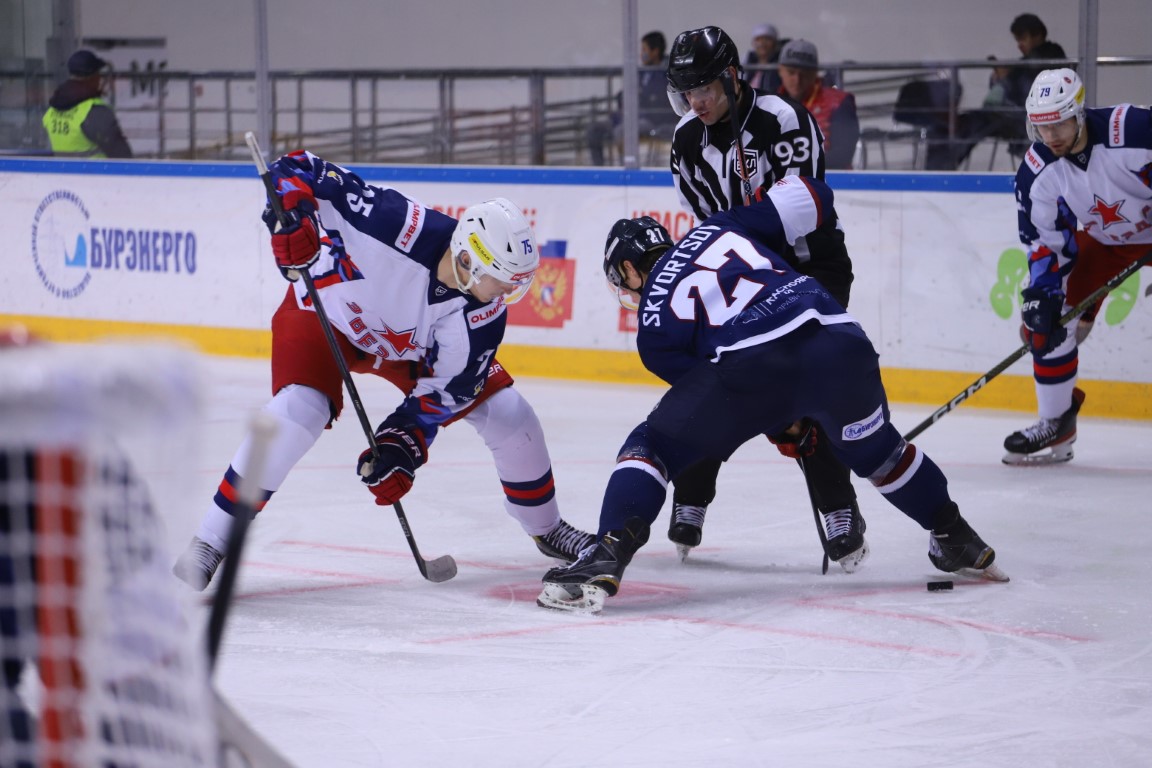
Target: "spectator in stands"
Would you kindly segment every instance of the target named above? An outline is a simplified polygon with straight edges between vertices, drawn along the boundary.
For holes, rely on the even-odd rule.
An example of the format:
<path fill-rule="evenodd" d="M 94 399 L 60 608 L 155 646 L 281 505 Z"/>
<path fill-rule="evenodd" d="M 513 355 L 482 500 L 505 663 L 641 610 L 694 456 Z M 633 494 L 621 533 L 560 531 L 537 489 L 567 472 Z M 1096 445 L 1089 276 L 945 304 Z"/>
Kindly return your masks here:
<path fill-rule="evenodd" d="M 670 142 L 678 119 L 668 102 L 666 81 L 664 74 L 666 67 L 666 38 L 661 31 L 652 31 L 642 37 L 640 43 L 640 65 L 638 85 L 639 106 L 638 127 L 640 137 Z M 620 146 L 623 140 L 623 92 L 616 95 L 617 107 L 608 120 L 592 124 L 587 130 L 587 140 L 592 163 L 598 166 L 605 164 L 605 146 L 609 140 Z"/>
<path fill-rule="evenodd" d="M 1030 12 L 1016 16 L 1009 28 L 1022 55 L 1022 60 L 1053 59 L 1065 59 L 1066 55 L 1062 46 L 1047 39 L 1048 29 L 1039 17 Z M 1046 66 L 1021 66 L 996 68 L 989 86 L 1001 85 L 1004 103 L 1019 107 L 1018 119 L 1012 124 L 1019 129 L 1019 135 L 1026 139 L 1026 117 L 1024 105 L 1034 79 Z"/>
<path fill-rule="evenodd" d="M 958 168 L 981 140 L 993 136 L 1008 140 L 1011 154 L 1022 155 L 1031 142 L 1027 135 L 1026 124 L 1025 102 L 1035 76 L 1046 67 L 1018 65 L 996 67 L 990 77 L 989 88 L 981 109 L 963 113 L 957 117 L 956 138 L 950 149 L 946 167 L 950 169 Z M 1043 21 L 1035 14 L 1025 13 L 1016 17 L 1010 25 L 1010 30 L 1022 55 L 1021 61 L 1066 58 L 1065 50 L 1058 44 L 1047 39 L 1048 30 Z"/>
<path fill-rule="evenodd" d="M 748 52 L 746 63 L 749 67 L 758 67 L 777 63 L 783 46 L 788 40 L 781 40 L 776 26 L 769 23 L 756 26 L 752 32 L 752 49 Z M 778 70 L 774 68 L 767 70 L 749 70 L 748 81 L 752 87 L 767 93 L 776 93 L 782 84 Z"/>
<path fill-rule="evenodd" d="M 817 47 L 808 40 L 795 39 L 788 42 L 779 53 L 779 71 L 782 84 L 778 92 L 803 105 L 816 120 L 823 134 L 827 170 L 850 169 L 860 134 L 860 127 L 853 94 L 824 85 L 820 78 Z"/>
<path fill-rule="evenodd" d="M 133 154 L 113 110 L 102 98 L 104 83 L 103 74 L 109 64 L 90 50 L 82 49 L 70 55 L 67 64 L 69 78 L 54 91 L 42 121 L 48 135 L 53 153 L 58 156 L 85 158 L 92 157 L 131 158 Z"/>

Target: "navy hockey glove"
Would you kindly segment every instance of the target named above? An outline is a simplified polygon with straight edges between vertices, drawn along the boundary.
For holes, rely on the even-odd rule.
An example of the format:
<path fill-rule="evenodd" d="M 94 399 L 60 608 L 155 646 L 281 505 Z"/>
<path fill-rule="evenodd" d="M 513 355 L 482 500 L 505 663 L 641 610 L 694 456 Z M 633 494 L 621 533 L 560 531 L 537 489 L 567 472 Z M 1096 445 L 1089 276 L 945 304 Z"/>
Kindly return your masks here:
<path fill-rule="evenodd" d="M 801 431 L 796 434 L 790 434 L 791 430 L 768 438 L 781 454 L 787 457 L 795 459 L 806 458 L 815 452 L 818 441 L 818 432 L 815 422 L 804 419 L 797 423 L 793 428 L 798 427 Z"/>
<path fill-rule="evenodd" d="M 1057 288 L 1029 287 L 1022 291 L 1022 303 L 1021 314 L 1025 329 L 1026 340 L 1034 354 L 1043 355 L 1058 347 L 1067 337 L 1067 329 L 1059 323 L 1065 296 L 1063 292 Z"/>
<path fill-rule="evenodd" d="M 423 434 L 416 426 L 408 428 L 388 426 L 386 421 L 377 429 L 375 436 L 380 456 L 378 460 L 372 450 L 366 450 L 359 457 L 358 470 L 361 480 L 375 496 L 377 505 L 393 505 L 408 492 L 413 484 L 415 471 L 426 461 L 427 447 Z"/>
<path fill-rule="evenodd" d="M 293 281 L 299 278 L 298 271 L 309 268 L 319 258 L 320 239 L 314 204 L 307 200 L 301 200 L 297 206 L 291 209 L 285 210 L 286 225 L 282 225 L 270 206 L 265 208 L 262 218 L 272 234 L 271 240 L 272 248 L 278 268 L 286 279 Z"/>

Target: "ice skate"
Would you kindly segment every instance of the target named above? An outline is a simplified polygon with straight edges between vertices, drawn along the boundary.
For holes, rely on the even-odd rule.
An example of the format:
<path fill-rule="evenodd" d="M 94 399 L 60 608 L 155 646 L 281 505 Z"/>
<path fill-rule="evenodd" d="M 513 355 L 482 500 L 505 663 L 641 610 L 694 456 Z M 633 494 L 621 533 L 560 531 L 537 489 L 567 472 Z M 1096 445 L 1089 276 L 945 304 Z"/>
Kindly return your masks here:
<path fill-rule="evenodd" d="M 1071 407 L 1058 418 L 1041 418 L 1036 424 L 1010 435 L 1004 442 L 1004 447 L 1008 451 L 1002 459 L 1003 463 L 1011 465 L 1034 465 L 1067 462 L 1073 458 L 1073 444 L 1076 438 L 1077 415 L 1085 399 L 1085 393 L 1078 388 L 1074 388 Z"/>
<path fill-rule="evenodd" d="M 866 523 L 861 515 L 857 504 L 853 503 L 851 507 L 827 512 L 821 511 L 825 527 L 827 543 L 826 552 L 830 560 L 836 562 L 847 573 L 854 573 L 869 555 L 869 548 L 865 537 Z"/>
<path fill-rule="evenodd" d="M 579 613 L 595 614 L 601 611 L 607 597 L 613 596 L 618 592 L 623 572 L 637 550 L 648 541 L 649 526 L 638 518 L 631 518 L 622 530 L 610 531 L 603 535 L 595 545 L 584 550 L 579 559 L 570 565 L 553 568 L 543 576 L 543 588 L 536 602 L 542 607 Z"/>
<path fill-rule="evenodd" d="M 702 537 L 702 527 L 707 507 L 701 506 L 674 504 L 669 524 L 668 539 L 675 543 L 681 562 L 685 561 L 692 549 L 700 544 Z"/>
<path fill-rule="evenodd" d="M 224 554 L 197 537 L 193 537 L 192 541 L 183 553 L 178 558 L 172 569 L 173 574 L 197 591 L 202 591 L 206 588 L 223 559 Z"/>
<path fill-rule="evenodd" d="M 1001 582 L 1007 582 L 1010 578 L 994 564 L 995 551 L 983 541 L 960 514 L 956 503 L 950 503 L 941 516 L 947 521 L 939 525 L 930 532 L 929 559 L 936 568 L 944 572 L 975 578 Z"/>
<path fill-rule="evenodd" d="M 596 540 L 595 536 L 577 529 L 561 519 L 556 527 L 546 534 L 532 537 L 541 553 L 547 556 L 571 563 L 577 560 L 583 550 L 595 544 Z"/>

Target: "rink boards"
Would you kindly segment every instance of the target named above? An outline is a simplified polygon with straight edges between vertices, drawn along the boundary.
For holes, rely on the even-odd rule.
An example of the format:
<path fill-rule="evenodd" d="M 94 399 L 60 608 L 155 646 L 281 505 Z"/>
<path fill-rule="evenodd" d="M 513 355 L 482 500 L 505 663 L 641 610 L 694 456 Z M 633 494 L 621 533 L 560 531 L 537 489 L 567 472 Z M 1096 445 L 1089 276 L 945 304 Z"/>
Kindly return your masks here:
<path fill-rule="evenodd" d="M 264 356 L 269 352 L 269 317 L 284 295 L 285 283 L 275 267 L 262 221 L 263 190 L 250 164 L 0 159 L 0 196 L 5 226 L 0 229 L 7 266 L 0 273 L 0 322 L 22 322 L 49 339 L 83 341 L 108 336 L 163 336 L 182 339 L 214 355 Z M 1016 236 L 1016 207 L 1008 174 L 829 173 L 856 273 L 850 309 L 879 350 L 891 399 L 932 404 L 946 402 L 1019 347 L 1019 291 L 1026 279 L 1025 254 Z M 500 194 L 522 205 L 534 224 L 544 259 L 530 294 L 513 308 L 501 360 L 514 374 L 614 381 L 654 381 L 640 366 L 634 351 L 634 316 L 619 308 L 606 288 L 601 269 L 604 239 L 616 218 L 654 215 L 678 238 L 696 223 L 682 211 L 666 170 L 354 166 L 368 181 L 394 187 L 432 207 L 456 216 L 467 205 Z M 1152 296 L 1148 296 L 1152 270 L 1144 270 L 1111 295 L 1081 356 L 1081 377 L 1094 388 L 1085 413 L 1152 419 Z M 1031 410 L 1034 402 L 1027 356 L 973 399 L 972 405 Z"/>

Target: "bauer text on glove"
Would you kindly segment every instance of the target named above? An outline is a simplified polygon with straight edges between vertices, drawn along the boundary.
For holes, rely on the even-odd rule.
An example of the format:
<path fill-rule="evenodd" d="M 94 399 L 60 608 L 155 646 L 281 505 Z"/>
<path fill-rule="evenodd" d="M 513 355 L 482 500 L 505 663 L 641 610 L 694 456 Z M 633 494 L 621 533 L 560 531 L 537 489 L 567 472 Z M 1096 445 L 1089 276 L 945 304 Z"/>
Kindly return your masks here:
<path fill-rule="evenodd" d="M 1059 289 L 1036 287 L 1029 287 L 1022 291 L 1022 300 L 1021 314 L 1028 343 L 1032 351 L 1037 354 L 1045 354 L 1060 345 L 1067 338 L 1067 329 L 1059 323 L 1065 295 Z"/>
<path fill-rule="evenodd" d="M 379 458 L 370 450 L 363 451 L 358 462 L 358 472 L 362 481 L 374 495 L 378 505 L 394 504 L 408 492 L 413 484 L 415 471 L 426 461 L 427 447 L 423 436 L 419 429 L 382 425 L 375 434 Z"/>

